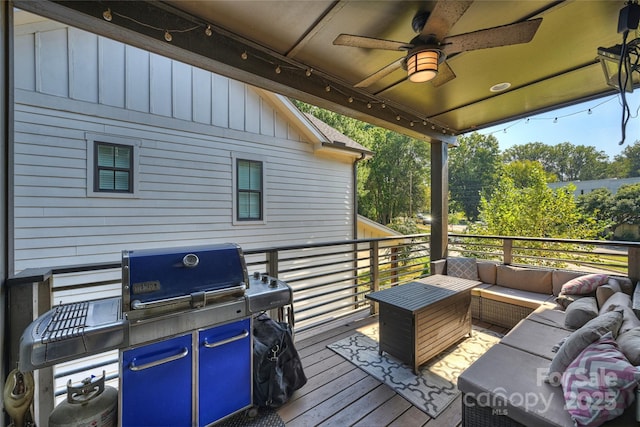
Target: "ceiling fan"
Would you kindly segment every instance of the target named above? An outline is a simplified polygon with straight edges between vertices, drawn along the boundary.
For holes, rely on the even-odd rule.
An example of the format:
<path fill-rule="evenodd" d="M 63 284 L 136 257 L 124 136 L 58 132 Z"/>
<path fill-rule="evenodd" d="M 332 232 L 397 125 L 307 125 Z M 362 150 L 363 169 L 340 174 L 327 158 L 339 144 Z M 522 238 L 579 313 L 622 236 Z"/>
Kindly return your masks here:
<path fill-rule="evenodd" d="M 525 43 L 531 41 L 543 19 L 540 18 L 447 37 L 451 28 L 465 13 L 473 1 L 451 1 L 439 0 L 432 11 L 419 11 L 412 20 L 412 27 L 417 34 L 409 43 L 347 34 L 340 34 L 332 44 L 370 49 L 379 49 L 399 51 L 407 51 L 406 55 L 381 69 L 354 85 L 356 87 L 367 87 L 400 68 L 406 69 L 410 80 L 414 82 L 425 82 L 431 80 L 434 86 L 439 86 L 455 78 L 455 74 L 446 61 L 447 57 L 462 52 Z"/>

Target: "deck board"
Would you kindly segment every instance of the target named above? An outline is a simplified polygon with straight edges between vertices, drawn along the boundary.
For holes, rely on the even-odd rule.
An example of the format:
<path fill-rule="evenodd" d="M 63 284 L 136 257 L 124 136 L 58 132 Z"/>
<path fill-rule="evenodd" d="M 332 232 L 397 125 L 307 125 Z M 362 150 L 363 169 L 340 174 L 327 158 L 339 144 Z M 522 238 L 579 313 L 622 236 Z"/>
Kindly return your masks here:
<path fill-rule="evenodd" d="M 460 396 L 434 420 L 385 384 L 374 378 L 330 350 L 326 346 L 336 341 L 351 335 L 359 328 L 377 323 L 377 316 L 365 316 L 342 322 L 331 328 L 324 328 L 319 334 L 305 333 L 296 335 L 296 347 L 301 358 L 308 380 L 307 384 L 295 393 L 287 404 L 278 409 L 278 413 L 288 427 L 331 426 L 348 426 L 441 427 L 451 427 L 461 425 L 461 400 Z M 473 322 L 479 326 L 504 334 L 508 330 L 490 324 Z"/>

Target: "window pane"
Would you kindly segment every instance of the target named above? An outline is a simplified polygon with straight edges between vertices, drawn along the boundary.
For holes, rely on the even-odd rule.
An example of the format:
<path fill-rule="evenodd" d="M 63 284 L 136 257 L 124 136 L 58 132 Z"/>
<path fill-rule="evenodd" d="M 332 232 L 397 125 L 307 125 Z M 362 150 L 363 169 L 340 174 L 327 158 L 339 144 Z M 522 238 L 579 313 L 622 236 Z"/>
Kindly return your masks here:
<path fill-rule="evenodd" d="M 249 188 L 252 190 L 261 190 L 262 167 L 261 163 L 257 162 L 252 162 L 250 169 L 250 174 L 249 181 L 250 179 Z"/>
<path fill-rule="evenodd" d="M 241 219 L 245 219 L 249 218 L 249 194 L 247 193 L 241 192 L 238 196 L 238 217 Z"/>
<path fill-rule="evenodd" d="M 115 174 L 115 185 L 114 189 L 116 190 L 123 191 L 128 191 L 129 189 L 129 173 L 125 171 L 116 171 Z"/>
<path fill-rule="evenodd" d="M 99 144 L 98 147 L 98 166 L 110 167 L 114 167 L 114 148 L 116 147 Z"/>
<path fill-rule="evenodd" d="M 238 190 L 245 190 L 250 188 L 249 161 L 239 160 L 238 163 Z"/>
<path fill-rule="evenodd" d="M 131 149 L 128 147 L 115 147 L 115 167 L 120 168 L 130 168 L 130 155 Z"/>
<path fill-rule="evenodd" d="M 99 170 L 99 190 L 114 190 L 114 172 L 107 170 Z"/>
<path fill-rule="evenodd" d="M 256 193 L 250 193 L 249 196 L 249 218 L 254 219 L 260 219 L 261 215 L 260 214 L 260 195 Z"/>

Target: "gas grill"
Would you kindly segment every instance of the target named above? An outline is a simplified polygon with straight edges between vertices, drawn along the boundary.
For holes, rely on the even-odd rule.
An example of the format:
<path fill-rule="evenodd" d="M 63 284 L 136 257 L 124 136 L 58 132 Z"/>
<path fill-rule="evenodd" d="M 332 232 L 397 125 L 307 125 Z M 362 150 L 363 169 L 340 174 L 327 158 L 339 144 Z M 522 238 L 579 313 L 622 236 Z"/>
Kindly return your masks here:
<path fill-rule="evenodd" d="M 261 273 L 248 274 L 242 250 L 238 245 L 229 243 L 185 248 L 150 249 L 122 251 L 122 297 L 59 305 L 35 320 L 23 333 L 20 344 L 19 369 L 29 371 L 109 350 L 126 348 L 248 317 L 256 313 L 290 305 L 292 301 L 292 291 L 285 282 Z"/>

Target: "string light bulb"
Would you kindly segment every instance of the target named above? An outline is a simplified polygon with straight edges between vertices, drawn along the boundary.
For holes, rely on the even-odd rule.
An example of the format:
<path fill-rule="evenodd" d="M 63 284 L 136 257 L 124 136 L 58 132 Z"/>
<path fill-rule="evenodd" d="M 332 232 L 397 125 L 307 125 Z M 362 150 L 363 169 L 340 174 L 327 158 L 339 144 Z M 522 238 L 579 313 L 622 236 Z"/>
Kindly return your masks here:
<path fill-rule="evenodd" d="M 213 33 L 211 27 L 211 25 L 207 25 L 206 29 L 205 30 L 205 35 L 209 37 L 211 37 Z"/>
<path fill-rule="evenodd" d="M 243 53 L 242 51 L 241 58 L 241 59 L 246 60 L 248 59 L 248 55 L 246 51 L 244 51 Z"/>
<path fill-rule="evenodd" d="M 397 121 L 400 121 L 401 119 L 400 115 L 397 115 L 396 118 Z"/>
<path fill-rule="evenodd" d="M 164 38 L 167 42 L 171 42 L 172 41 L 172 37 L 171 33 L 167 30 L 165 30 L 164 37 Z"/>
<path fill-rule="evenodd" d="M 305 72 L 305 74 L 308 78 L 309 77 L 312 75 L 312 70 L 311 68 L 307 68 Z"/>
<path fill-rule="evenodd" d="M 353 103 L 354 100 L 353 97 L 349 97 L 348 100 L 349 103 Z"/>
<path fill-rule="evenodd" d="M 558 118 L 556 116 L 553 121 L 553 123 L 557 123 L 558 122 Z"/>
<path fill-rule="evenodd" d="M 371 102 L 368 102 L 367 104 L 367 108 L 370 109 L 372 108 L 372 106 Z"/>
<path fill-rule="evenodd" d="M 281 69 L 279 65 L 277 66 L 276 66 L 275 70 L 276 74 L 280 74 L 281 73 Z"/>
<path fill-rule="evenodd" d="M 330 92 L 331 91 L 331 87 L 332 86 L 328 85 L 325 87 L 325 91 L 327 92 Z"/>
<path fill-rule="evenodd" d="M 105 20 L 109 22 L 111 22 L 113 18 L 110 8 L 108 8 L 108 9 L 104 11 L 102 15 Z"/>

